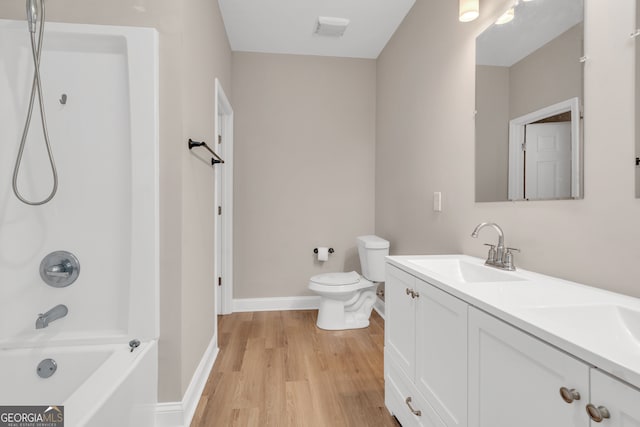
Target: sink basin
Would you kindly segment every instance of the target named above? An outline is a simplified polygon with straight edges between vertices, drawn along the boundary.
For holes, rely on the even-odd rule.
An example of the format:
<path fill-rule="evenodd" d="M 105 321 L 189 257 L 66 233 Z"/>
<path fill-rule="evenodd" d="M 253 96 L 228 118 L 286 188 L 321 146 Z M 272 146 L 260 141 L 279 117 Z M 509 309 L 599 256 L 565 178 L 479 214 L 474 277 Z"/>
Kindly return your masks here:
<path fill-rule="evenodd" d="M 601 348 L 616 352 L 620 352 L 628 354 L 633 353 L 637 357 L 640 353 L 640 311 L 622 306 L 605 304 L 607 305 L 595 305 L 527 308 L 522 310 L 522 314 L 535 324 L 551 329 L 571 338 L 574 342 L 581 343 L 590 348 Z"/>
<path fill-rule="evenodd" d="M 407 261 L 416 266 L 457 282 L 472 283 L 500 282 L 511 281 L 524 281 L 526 279 L 512 273 L 483 265 L 474 264 L 460 259 L 449 259 L 445 258 L 439 259 L 418 259 L 420 258 Z"/>

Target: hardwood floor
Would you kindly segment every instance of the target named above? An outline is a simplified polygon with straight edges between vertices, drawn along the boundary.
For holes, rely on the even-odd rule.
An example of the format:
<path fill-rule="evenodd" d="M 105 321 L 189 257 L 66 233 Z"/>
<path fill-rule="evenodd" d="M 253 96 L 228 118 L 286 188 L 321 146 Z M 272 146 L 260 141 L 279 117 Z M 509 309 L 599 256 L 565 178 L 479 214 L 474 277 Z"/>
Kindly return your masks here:
<path fill-rule="evenodd" d="M 343 331 L 324 331 L 315 327 L 317 310 L 238 313 L 219 317 L 219 354 L 193 418 L 191 427 L 228 426 L 304 426 L 315 427 L 354 426 L 400 426 L 384 407 L 383 355 L 384 335 L 384 322 L 376 312 L 372 313 L 370 326 L 364 329 Z"/>

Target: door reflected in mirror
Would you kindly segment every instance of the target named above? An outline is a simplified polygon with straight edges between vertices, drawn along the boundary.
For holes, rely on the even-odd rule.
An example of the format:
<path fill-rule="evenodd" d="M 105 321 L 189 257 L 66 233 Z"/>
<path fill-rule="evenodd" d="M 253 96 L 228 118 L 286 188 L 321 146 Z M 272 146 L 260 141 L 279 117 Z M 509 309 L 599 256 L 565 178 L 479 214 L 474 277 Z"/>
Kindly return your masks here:
<path fill-rule="evenodd" d="M 583 50 L 583 0 L 521 1 L 515 9 L 513 20 L 502 25 L 494 24 L 476 38 L 476 202 L 517 200 L 579 199 L 583 195 L 582 145 L 582 122 L 581 117 L 583 94 L 582 62 Z"/>

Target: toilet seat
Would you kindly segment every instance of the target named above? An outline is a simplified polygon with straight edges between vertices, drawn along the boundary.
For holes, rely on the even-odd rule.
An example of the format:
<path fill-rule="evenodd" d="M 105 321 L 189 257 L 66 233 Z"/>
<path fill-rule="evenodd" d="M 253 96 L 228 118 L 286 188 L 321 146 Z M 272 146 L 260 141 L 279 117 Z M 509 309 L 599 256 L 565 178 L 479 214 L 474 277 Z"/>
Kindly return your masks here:
<path fill-rule="evenodd" d="M 362 277 L 356 272 L 352 271 L 350 272 L 340 272 L 326 273 L 314 276 L 310 278 L 310 281 L 319 285 L 334 286 L 350 285 L 358 283 Z"/>
<path fill-rule="evenodd" d="M 328 294 L 337 295 L 373 287 L 375 284 L 371 282 L 356 272 L 352 271 L 347 273 L 341 272 L 327 273 L 318 275 L 311 277 L 308 285 L 309 289 L 322 294 Z"/>

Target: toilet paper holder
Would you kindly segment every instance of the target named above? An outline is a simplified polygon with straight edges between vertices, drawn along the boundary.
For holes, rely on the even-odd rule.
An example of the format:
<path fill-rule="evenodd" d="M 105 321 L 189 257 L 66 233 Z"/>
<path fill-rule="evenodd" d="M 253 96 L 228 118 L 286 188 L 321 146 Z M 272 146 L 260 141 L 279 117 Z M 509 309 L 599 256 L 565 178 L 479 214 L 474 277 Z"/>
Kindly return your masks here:
<path fill-rule="evenodd" d="M 328 251 L 331 255 L 332 254 L 335 252 L 333 248 L 329 248 Z M 313 252 L 315 253 L 313 254 L 317 254 L 318 252 L 318 248 L 314 248 Z"/>

